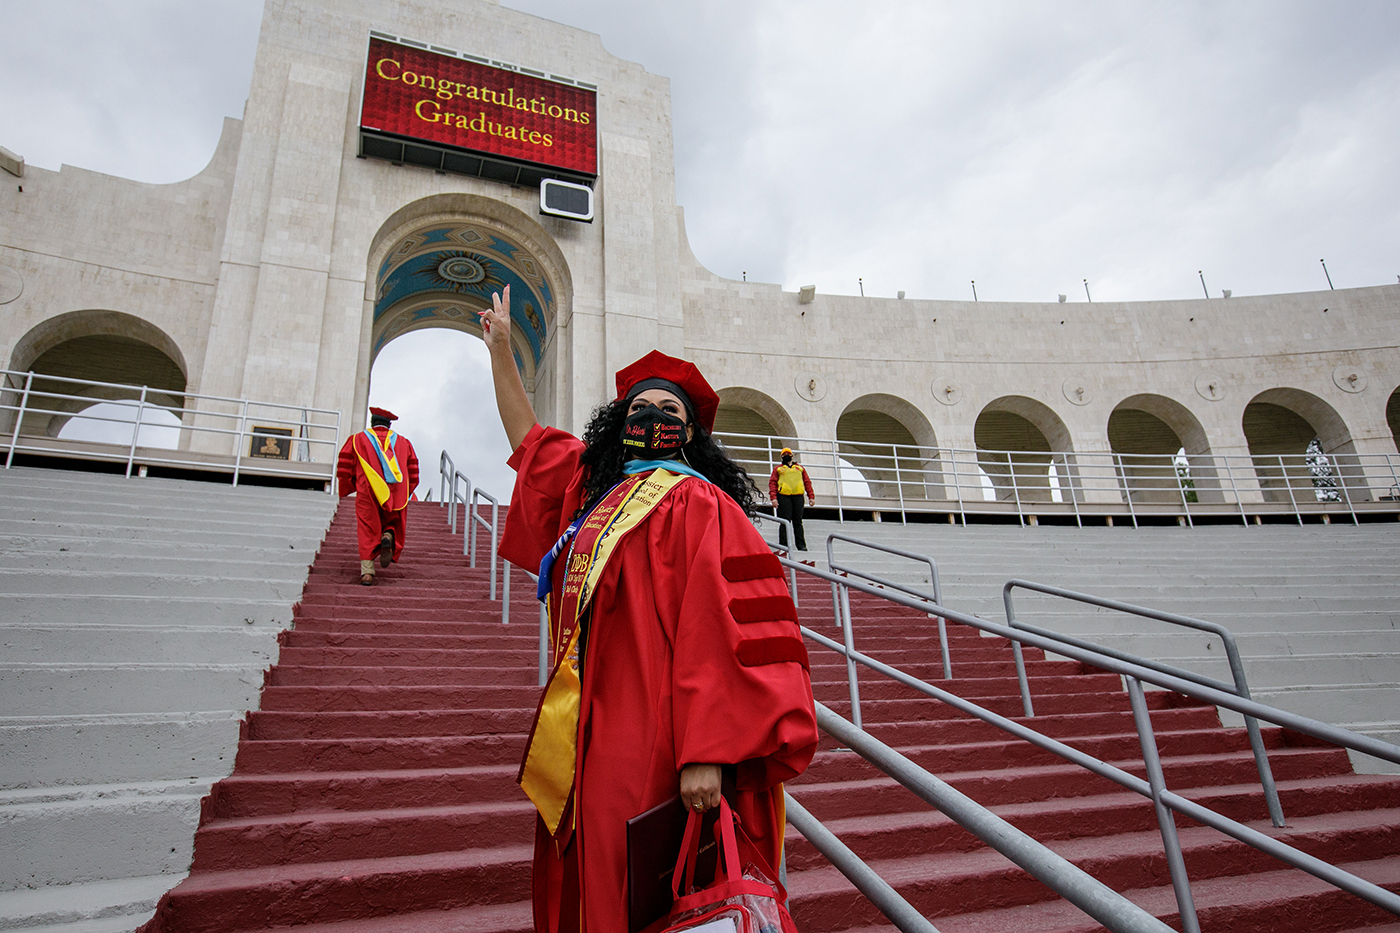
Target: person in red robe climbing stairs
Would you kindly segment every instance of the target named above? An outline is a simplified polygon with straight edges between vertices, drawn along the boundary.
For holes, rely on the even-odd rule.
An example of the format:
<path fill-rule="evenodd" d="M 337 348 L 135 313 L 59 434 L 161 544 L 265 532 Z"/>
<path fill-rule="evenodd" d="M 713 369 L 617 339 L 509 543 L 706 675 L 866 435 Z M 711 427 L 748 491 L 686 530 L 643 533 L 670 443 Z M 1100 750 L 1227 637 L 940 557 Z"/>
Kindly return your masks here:
<path fill-rule="evenodd" d="M 355 494 L 360 566 L 359 583 L 372 586 L 375 579 L 375 558 L 383 568 L 398 560 L 405 544 L 406 506 L 419 481 L 419 464 L 411 441 L 390 429 L 397 416 L 384 409 L 370 408 L 371 428 L 348 437 L 340 452 L 337 465 L 338 490 L 341 497 Z"/>

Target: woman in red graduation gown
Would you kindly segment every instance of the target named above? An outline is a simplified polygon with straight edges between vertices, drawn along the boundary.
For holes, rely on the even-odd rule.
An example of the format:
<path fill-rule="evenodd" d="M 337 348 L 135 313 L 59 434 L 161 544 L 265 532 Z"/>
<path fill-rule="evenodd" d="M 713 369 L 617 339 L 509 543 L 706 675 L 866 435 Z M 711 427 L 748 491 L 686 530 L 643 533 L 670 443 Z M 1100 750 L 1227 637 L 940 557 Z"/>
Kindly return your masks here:
<path fill-rule="evenodd" d="M 626 821 L 679 794 L 686 806 L 701 811 L 718 805 L 725 771 L 735 782 L 732 802 L 746 832 L 774 869 L 780 861 L 784 820 L 781 783 L 804 771 L 818 743 L 807 658 L 782 570 L 748 517 L 757 500 L 751 480 L 710 438 L 719 398 L 692 364 L 654 351 L 617 374 L 618 397 L 596 411 L 582 439 L 538 424 L 510 352 L 509 288 L 480 316 L 490 352 L 498 407 L 514 452 L 509 462 L 518 473 L 500 553 L 526 567 L 542 566 L 542 596 L 548 598 L 554 663 L 522 764 L 520 782 L 538 809 L 533 881 L 535 930 L 551 933 L 627 931 Z"/>

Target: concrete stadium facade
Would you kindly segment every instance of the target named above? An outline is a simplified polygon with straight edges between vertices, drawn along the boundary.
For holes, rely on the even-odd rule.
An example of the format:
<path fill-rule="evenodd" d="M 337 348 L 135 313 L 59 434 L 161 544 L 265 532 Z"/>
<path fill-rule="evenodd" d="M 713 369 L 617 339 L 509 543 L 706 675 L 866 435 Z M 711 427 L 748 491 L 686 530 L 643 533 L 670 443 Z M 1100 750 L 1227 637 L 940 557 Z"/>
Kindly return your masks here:
<path fill-rule="evenodd" d="M 691 253 L 676 198 L 668 80 L 609 54 L 595 35 L 483 2 L 268 0 L 243 119 L 228 119 L 210 165 L 188 181 L 154 186 L 65 166 L 57 172 L 31 168 L 0 191 L 0 356 L 10 372 L 48 372 L 168 390 L 153 403 L 176 407 L 182 392 L 338 410 L 342 436 L 364 418 L 374 357 L 395 336 L 428 326 L 473 332 L 488 289 L 398 288 L 406 271 L 455 249 L 486 259 L 529 300 L 517 327 L 517 357 L 542 419 L 575 432 L 609 392 L 614 371 L 652 348 L 694 359 L 722 392 L 720 430 L 788 438 L 828 438 L 859 451 L 862 444 L 906 445 L 918 481 L 908 495 L 931 501 L 954 497 L 934 448 L 1021 452 L 1045 468 L 1058 455 L 1300 456 L 1313 438 L 1344 472 L 1349 500 L 1373 502 L 1391 493 L 1400 427 L 1400 285 L 1298 294 L 1132 303 L 1007 303 L 800 296 L 776 285 L 726 280 L 707 271 Z M 538 189 L 360 156 L 359 110 L 371 32 L 554 75 L 597 90 L 597 216 L 590 225 L 540 215 Z M 1209 467 L 1197 475 L 1202 501 L 1261 502 L 1280 495 L 1265 475 L 1211 483 Z M 1113 498 L 1118 492 L 1086 484 L 1078 501 Z M 1002 496 L 996 456 L 978 463 Z M 188 440 L 217 454 L 226 437 Z M 880 496 L 883 473 L 868 467 L 865 477 Z M 34 429 L 56 435 L 62 418 Z M 835 489 L 835 467 L 818 492 Z M 312 459 L 331 459 L 329 442 Z"/>

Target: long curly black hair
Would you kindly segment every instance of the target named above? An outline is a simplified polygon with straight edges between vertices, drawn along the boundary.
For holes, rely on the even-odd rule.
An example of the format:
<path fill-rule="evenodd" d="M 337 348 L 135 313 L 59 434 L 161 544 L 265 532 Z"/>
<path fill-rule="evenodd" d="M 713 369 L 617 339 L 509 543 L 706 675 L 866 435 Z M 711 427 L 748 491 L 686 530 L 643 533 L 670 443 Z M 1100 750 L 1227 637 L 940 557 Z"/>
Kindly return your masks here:
<path fill-rule="evenodd" d="M 580 458 L 587 471 L 584 487 L 584 505 L 577 514 L 583 514 L 624 477 L 623 469 L 626 453 L 621 442 L 621 434 L 627 415 L 629 399 L 616 399 L 595 410 L 583 434 L 585 449 Z M 746 472 L 730 458 L 708 432 L 692 418 L 694 436 L 682 448 L 683 460 L 729 495 L 749 516 L 756 513 L 758 502 L 758 490 Z"/>

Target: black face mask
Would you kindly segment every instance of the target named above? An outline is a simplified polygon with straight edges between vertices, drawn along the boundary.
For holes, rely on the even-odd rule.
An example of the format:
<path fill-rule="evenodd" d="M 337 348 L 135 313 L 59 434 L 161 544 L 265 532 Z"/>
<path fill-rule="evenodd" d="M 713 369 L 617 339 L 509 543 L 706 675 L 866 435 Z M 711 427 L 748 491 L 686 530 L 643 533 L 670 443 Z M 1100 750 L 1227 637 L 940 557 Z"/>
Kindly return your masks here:
<path fill-rule="evenodd" d="M 680 418 L 667 413 L 652 404 L 627 416 L 622 433 L 622 443 L 629 452 L 643 459 L 666 459 L 675 455 L 686 441 L 686 423 Z"/>
<path fill-rule="evenodd" d="M 781 458 L 784 465 L 790 465 L 792 461 L 792 457 L 789 455 L 785 455 Z"/>

